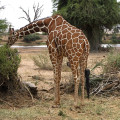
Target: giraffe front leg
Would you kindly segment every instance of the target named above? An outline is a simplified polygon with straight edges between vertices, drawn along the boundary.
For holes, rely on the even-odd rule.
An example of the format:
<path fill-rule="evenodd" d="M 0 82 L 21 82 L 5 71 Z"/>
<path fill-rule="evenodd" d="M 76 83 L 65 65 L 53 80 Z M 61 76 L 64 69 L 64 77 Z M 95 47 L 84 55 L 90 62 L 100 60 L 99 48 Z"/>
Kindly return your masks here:
<path fill-rule="evenodd" d="M 58 75 L 58 67 L 56 65 L 54 68 L 54 103 L 56 107 L 60 105 L 60 81 Z"/>
<path fill-rule="evenodd" d="M 54 95 L 55 93 L 54 100 L 54 104 L 56 104 L 52 107 L 58 107 L 60 104 L 60 87 L 61 73 L 62 59 L 64 57 L 57 57 L 57 59 L 52 60 L 53 67 L 54 77 Z"/>
<path fill-rule="evenodd" d="M 78 108 L 79 107 L 78 104 L 78 92 L 80 80 L 80 78 L 77 73 L 75 78 L 75 75 L 74 78 L 75 87 L 74 96 L 74 106 Z"/>
<path fill-rule="evenodd" d="M 77 109 L 79 107 L 78 104 L 78 92 L 80 80 L 78 69 L 78 62 L 73 62 L 73 64 L 71 64 L 71 68 L 74 80 L 75 87 L 74 90 L 74 105 Z"/>

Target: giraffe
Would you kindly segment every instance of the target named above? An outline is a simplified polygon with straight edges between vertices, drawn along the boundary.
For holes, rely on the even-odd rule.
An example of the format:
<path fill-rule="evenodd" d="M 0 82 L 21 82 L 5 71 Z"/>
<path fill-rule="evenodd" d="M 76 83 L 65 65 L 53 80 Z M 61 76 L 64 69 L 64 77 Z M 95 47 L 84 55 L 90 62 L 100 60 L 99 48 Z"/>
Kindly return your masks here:
<path fill-rule="evenodd" d="M 62 65 L 63 57 L 67 57 L 69 61 L 74 80 L 75 87 L 74 92 L 74 105 L 77 106 L 78 104 L 78 89 L 80 81 L 81 81 L 81 104 L 84 104 L 84 97 L 85 75 L 85 71 L 87 67 L 87 61 L 89 53 L 90 46 L 88 41 L 86 37 L 82 31 L 69 23 L 60 15 L 53 15 L 53 16 L 41 19 L 33 22 L 25 26 L 16 31 L 15 32 L 13 28 L 10 28 L 8 41 L 7 45 L 10 46 L 14 44 L 18 39 L 20 37 L 22 37 L 26 35 L 41 31 L 48 33 L 48 38 L 46 43 L 48 48 L 50 59 L 52 63 L 53 67 L 54 79 L 54 104 L 57 106 L 61 105 L 60 104 L 60 87 L 61 73 L 61 69 Z"/>

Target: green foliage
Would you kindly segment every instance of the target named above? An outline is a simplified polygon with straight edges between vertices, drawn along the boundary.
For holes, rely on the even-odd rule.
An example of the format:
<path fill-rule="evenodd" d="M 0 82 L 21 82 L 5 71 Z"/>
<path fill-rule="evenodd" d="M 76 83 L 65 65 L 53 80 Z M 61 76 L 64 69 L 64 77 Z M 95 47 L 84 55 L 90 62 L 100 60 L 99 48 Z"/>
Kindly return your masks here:
<path fill-rule="evenodd" d="M 0 33 L 2 33 L 6 30 L 8 26 L 6 20 L 0 20 Z"/>
<path fill-rule="evenodd" d="M 1 79 L 6 80 L 6 79 L 9 80 L 9 77 L 12 76 L 16 75 L 20 62 L 20 58 L 16 49 L 12 49 L 7 47 L 8 46 L 4 46 L 0 47 L 0 81 Z"/>
<path fill-rule="evenodd" d="M 6 28 L 7 30 L 8 25 L 7 21 L 4 19 L 0 19 L 0 37 L 4 31 L 5 33 Z M 1 10 L 5 8 L 4 6 L 0 6 L 0 10 Z"/>
<path fill-rule="evenodd" d="M 36 41 L 37 40 L 41 39 L 39 34 L 37 33 L 33 33 L 35 34 L 31 34 L 24 36 L 24 37 L 23 41 L 28 42 Z"/>
<path fill-rule="evenodd" d="M 60 14 L 69 22 L 73 25 L 76 26 L 84 31 L 87 36 L 89 41 L 91 45 L 91 49 L 97 49 L 99 45 L 101 42 L 103 34 L 103 31 L 105 27 L 110 29 L 114 25 L 120 23 L 120 4 L 115 0 L 66 0 L 65 4 L 62 7 L 62 5 L 64 1 L 62 0 L 54 0 L 54 5 L 56 5 L 58 9 L 56 13 L 59 14 Z"/>
<path fill-rule="evenodd" d="M 113 33 L 111 39 L 112 43 L 115 44 L 119 44 L 120 42 L 120 38 L 119 36 L 118 38 L 116 33 Z"/>

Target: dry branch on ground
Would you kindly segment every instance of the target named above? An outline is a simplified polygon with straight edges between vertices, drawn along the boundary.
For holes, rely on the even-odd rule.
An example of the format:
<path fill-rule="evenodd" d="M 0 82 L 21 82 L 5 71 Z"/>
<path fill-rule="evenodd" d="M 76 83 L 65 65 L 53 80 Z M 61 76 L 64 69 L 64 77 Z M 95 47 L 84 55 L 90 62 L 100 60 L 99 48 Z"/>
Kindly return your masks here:
<path fill-rule="evenodd" d="M 110 73 L 107 74 L 103 76 L 96 76 L 96 78 L 101 78 L 99 79 L 100 81 L 95 84 L 97 85 L 92 88 L 91 89 L 91 95 L 99 95 L 100 94 L 108 96 L 111 95 L 120 95 L 120 78 L 119 78 L 117 73 L 112 74 Z M 95 75 L 94 78 L 95 80 Z"/>

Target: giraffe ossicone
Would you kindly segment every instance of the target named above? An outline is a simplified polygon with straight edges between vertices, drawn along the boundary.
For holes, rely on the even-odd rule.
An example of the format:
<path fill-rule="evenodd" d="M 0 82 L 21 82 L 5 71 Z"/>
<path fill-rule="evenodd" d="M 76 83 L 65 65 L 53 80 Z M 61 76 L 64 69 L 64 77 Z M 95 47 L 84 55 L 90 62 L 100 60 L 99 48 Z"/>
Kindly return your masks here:
<path fill-rule="evenodd" d="M 14 31 L 14 29 L 9 28 L 9 34 L 8 43 L 6 43 L 10 46 L 14 44 L 18 39 L 20 37 L 37 32 L 43 31 L 44 32 L 48 33 L 48 36 L 47 45 L 51 61 L 53 66 L 54 78 L 54 84 L 55 100 L 55 104 L 58 105 L 60 104 L 60 86 L 61 74 L 61 70 L 63 58 L 64 56 L 67 57 L 70 63 L 71 68 L 74 79 L 75 86 L 74 97 L 74 101 L 76 105 L 78 102 L 78 89 L 80 81 L 81 81 L 81 99 L 83 103 L 84 101 L 84 96 L 85 76 L 85 70 L 87 67 L 87 61 L 89 53 L 90 46 L 88 41 L 86 37 L 82 31 L 74 26 L 73 26 L 65 20 L 62 16 L 58 15 L 54 15 L 54 16 L 49 17 L 35 21 L 16 31 Z"/>

